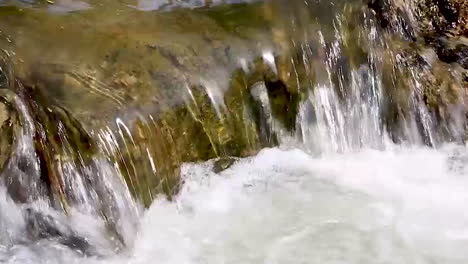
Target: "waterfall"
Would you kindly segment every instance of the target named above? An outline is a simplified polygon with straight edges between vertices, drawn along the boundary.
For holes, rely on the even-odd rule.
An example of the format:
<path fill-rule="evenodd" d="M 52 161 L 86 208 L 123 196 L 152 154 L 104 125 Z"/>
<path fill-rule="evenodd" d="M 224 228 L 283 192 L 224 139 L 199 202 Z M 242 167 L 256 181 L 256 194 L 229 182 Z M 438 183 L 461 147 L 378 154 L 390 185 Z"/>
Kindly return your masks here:
<path fill-rule="evenodd" d="M 100 27 L 87 23 L 104 13 L 102 7 L 78 1 L 76 12 L 58 11 L 74 5 L 66 1 L 50 2 L 44 10 L 39 2 L 11 4 L 13 17 L 24 12 L 35 19 L 31 22 L 25 18 L 16 29 L 10 14 L 0 17 L 7 29 L 0 28 L 0 37 L 8 36 L 0 63 L 0 121 L 0 261 L 7 263 L 64 262 L 89 263 L 146 263 L 157 260 L 164 263 L 347 263 L 387 263 L 390 256 L 399 256 L 395 263 L 436 263 L 462 263 L 468 257 L 459 252 L 466 243 L 464 222 L 468 219 L 461 211 L 466 196 L 459 186 L 464 186 L 466 152 L 464 144 L 466 134 L 465 79 L 459 64 L 441 61 L 439 52 L 416 37 L 423 29 L 412 30 L 418 16 L 413 5 L 402 9 L 405 16 L 384 26 L 378 3 L 309 0 L 303 1 L 143 1 L 135 5 L 118 6 L 118 14 Z M 50 27 L 28 29 L 41 16 Z M 58 34 L 57 43 L 47 42 L 43 35 Z M 27 42 L 45 43 L 32 50 Z M 184 20 L 193 25 L 166 24 Z M 424 200 L 430 200 L 434 207 L 424 207 Z M 50 54 L 49 45 L 58 51 Z"/>

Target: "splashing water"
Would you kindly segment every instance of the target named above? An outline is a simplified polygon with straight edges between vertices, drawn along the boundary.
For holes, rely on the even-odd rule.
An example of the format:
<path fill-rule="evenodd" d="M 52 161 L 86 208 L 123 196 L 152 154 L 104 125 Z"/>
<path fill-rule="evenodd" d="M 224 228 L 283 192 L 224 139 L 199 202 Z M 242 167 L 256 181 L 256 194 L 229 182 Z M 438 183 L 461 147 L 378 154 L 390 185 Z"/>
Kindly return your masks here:
<path fill-rule="evenodd" d="M 220 175 L 211 174 L 209 164 L 185 166 L 183 171 L 187 181 L 175 204 L 158 201 L 149 210 L 142 221 L 142 230 L 136 244 L 135 257 L 145 263 L 149 258 L 159 258 L 162 263 L 368 263 L 429 263 L 433 262 L 456 263 L 465 261 L 468 256 L 462 253 L 467 241 L 464 235 L 467 217 L 460 209 L 468 198 L 464 191 L 467 183 L 463 176 L 466 172 L 464 165 L 467 151 L 463 148 L 449 148 L 439 151 L 422 148 L 402 149 L 396 147 L 387 151 L 363 150 L 355 153 L 326 155 L 316 159 L 300 151 L 284 151 L 273 149 L 264 151 L 254 158 L 242 161 Z M 155 242 L 154 237 L 163 236 L 161 242 Z"/>
<path fill-rule="evenodd" d="M 6 263 L 62 263 L 67 260 L 76 263 L 202 263 L 426 263 L 464 263 L 468 258 L 464 250 L 468 241 L 465 233 L 468 217 L 462 209 L 468 197 L 465 191 L 467 185 L 465 164 L 468 153 L 464 147 L 447 147 L 438 151 L 426 148 L 402 148 L 394 146 L 385 151 L 367 150 L 344 154 L 331 154 L 318 157 L 313 157 L 299 150 L 268 149 L 263 151 L 255 157 L 243 160 L 220 174 L 213 173 L 211 169 L 212 163 L 185 165 L 182 171 L 186 182 L 175 202 L 157 199 L 141 220 L 134 247 L 122 255 L 102 260 L 96 258 L 80 259 L 67 248 L 41 243 L 29 247 L 16 246 L 6 252 L 4 256 L 15 256 L 6 259 Z"/>

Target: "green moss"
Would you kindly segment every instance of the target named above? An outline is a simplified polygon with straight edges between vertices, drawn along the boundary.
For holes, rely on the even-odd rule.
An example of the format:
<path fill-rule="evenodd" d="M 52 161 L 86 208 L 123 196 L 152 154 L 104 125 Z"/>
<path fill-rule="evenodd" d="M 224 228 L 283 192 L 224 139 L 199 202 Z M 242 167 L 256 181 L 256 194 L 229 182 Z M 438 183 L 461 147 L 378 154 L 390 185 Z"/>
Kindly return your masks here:
<path fill-rule="evenodd" d="M 271 24 L 263 14 L 263 3 L 249 4 L 245 3 L 238 4 L 222 5 L 210 8 L 202 8 L 198 10 L 201 14 L 206 15 L 213 20 L 225 30 L 229 32 L 235 33 L 241 36 L 247 37 L 250 35 L 245 33 L 246 31 L 253 28 L 257 31 L 261 29 L 269 30 Z"/>
<path fill-rule="evenodd" d="M 6 16 L 19 17 L 24 16 L 25 12 L 24 13 L 24 9 L 21 8 L 16 6 L 0 6 L 0 16 Z"/>

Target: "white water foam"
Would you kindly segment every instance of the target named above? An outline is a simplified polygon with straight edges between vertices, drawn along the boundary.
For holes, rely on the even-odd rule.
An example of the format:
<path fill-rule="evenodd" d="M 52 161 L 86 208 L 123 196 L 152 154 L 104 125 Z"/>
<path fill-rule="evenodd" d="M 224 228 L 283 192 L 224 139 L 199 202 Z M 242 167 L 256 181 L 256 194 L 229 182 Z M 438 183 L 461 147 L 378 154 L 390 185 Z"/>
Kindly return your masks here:
<path fill-rule="evenodd" d="M 299 150 L 268 149 L 251 158 L 241 160 L 220 174 L 212 173 L 212 162 L 184 165 L 182 172 L 186 183 L 174 203 L 158 198 L 143 216 L 134 247 L 121 255 L 110 258 L 83 258 L 62 247 L 41 241 L 33 246 L 18 246 L 13 250 L 0 251 L 0 259 L 7 263 L 104 263 L 128 263 L 137 264 L 156 263 L 187 264 L 198 263 L 262 263 L 266 264 L 301 263 L 468 263 L 468 212 L 464 210 L 468 202 L 468 150 L 464 147 L 449 146 L 438 150 L 426 148 L 394 147 L 384 151 L 367 150 L 314 157 Z"/>

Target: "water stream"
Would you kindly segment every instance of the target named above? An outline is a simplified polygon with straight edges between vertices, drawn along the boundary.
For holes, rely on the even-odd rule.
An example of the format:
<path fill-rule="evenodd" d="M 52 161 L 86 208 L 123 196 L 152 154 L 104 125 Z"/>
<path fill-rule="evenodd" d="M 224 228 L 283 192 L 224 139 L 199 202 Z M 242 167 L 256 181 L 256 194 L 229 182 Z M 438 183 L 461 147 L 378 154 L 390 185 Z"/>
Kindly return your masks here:
<path fill-rule="evenodd" d="M 357 263 L 466 263 L 468 259 L 468 214 L 463 211 L 468 199 L 468 150 L 465 145 L 465 110 L 463 85 L 458 66 L 441 63 L 430 49 L 415 48 L 405 40 L 406 31 L 387 32 L 381 28 L 374 14 L 359 3 L 312 1 L 291 4 L 286 1 L 247 2 L 227 1 L 143 1 L 122 6 L 121 16 L 138 14 L 146 27 L 133 26 L 134 21 L 109 20 L 102 28 L 77 23 L 81 13 L 93 20 L 100 10 L 92 1 L 58 1 L 45 6 L 35 2 L 13 2 L 35 19 L 48 18 L 44 23 L 65 23 L 62 29 L 44 27 L 44 34 L 64 34 L 49 45 L 61 52 L 52 57 L 46 44 L 31 49 L 24 40 L 44 40 L 42 34 L 27 33 L 28 20 L 16 28 L 7 15 L 3 22 L 16 30 L 1 33 L 12 39 L 5 47 L 1 66 L 2 116 L 0 159 L 3 163 L 0 188 L 0 263 L 12 264 L 47 263 L 171 263 L 184 264 L 239 263 Z M 263 10 L 270 21 L 257 32 L 250 27 L 213 36 L 199 28 L 193 33 L 185 33 L 187 25 L 166 29 L 153 25 L 154 21 L 173 21 L 172 14 L 221 32 L 236 27 L 226 22 L 222 27 L 211 25 L 210 19 L 238 17 L 238 7 L 242 12 Z M 94 68 L 83 66 L 84 60 L 94 65 L 106 46 L 120 50 Z M 96 46 L 87 49 L 79 44 L 87 43 L 86 34 L 95 34 Z M 142 49 L 149 53 L 149 65 L 138 51 Z M 118 78 L 121 68 L 133 74 Z M 142 83 L 148 75 L 151 79 L 149 88 Z M 81 33 L 74 43 L 66 38 Z M 153 42 L 152 30 L 162 37 Z M 248 24 L 242 16 L 239 28 Z M 113 42 L 107 42 L 108 31 Z"/>

